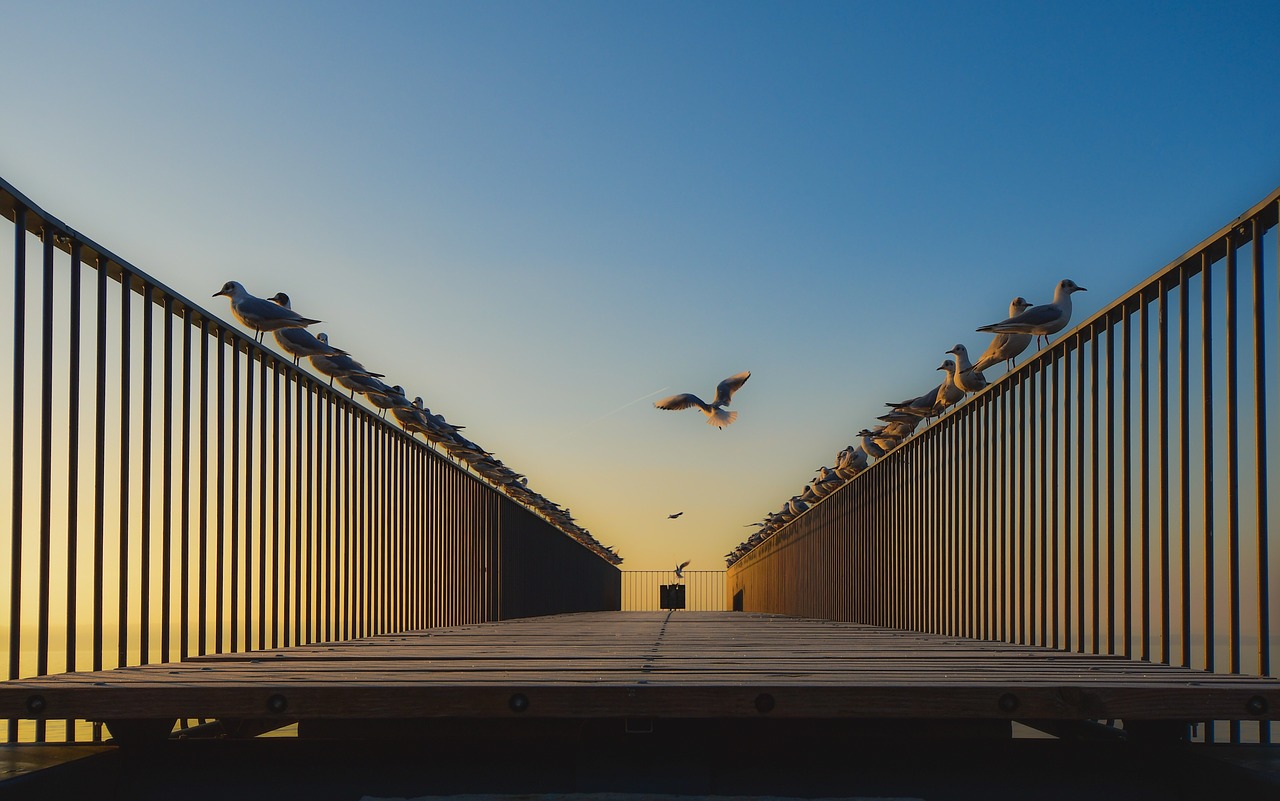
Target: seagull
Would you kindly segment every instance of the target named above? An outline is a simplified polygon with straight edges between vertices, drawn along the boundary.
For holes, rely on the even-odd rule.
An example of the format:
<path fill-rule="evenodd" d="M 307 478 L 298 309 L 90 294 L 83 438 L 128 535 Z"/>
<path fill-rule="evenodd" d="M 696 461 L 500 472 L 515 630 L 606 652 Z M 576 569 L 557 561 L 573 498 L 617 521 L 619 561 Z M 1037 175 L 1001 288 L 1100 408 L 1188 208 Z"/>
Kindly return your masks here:
<path fill-rule="evenodd" d="M 683 511 L 668 515 L 668 519 L 676 519 L 683 515 Z"/>
<path fill-rule="evenodd" d="M 361 375 L 376 378 L 384 377 L 384 375 L 370 371 L 346 354 L 333 356 L 313 355 L 310 358 L 313 366 L 320 372 L 330 376 L 330 383 L 331 387 L 335 377 L 342 377 L 354 375 Z M 322 332 L 317 336 L 317 340 L 323 344 L 328 345 L 328 335 Z"/>
<path fill-rule="evenodd" d="M 1021 354 L 1030 344 L 1031 338 L 1030 334 L 1012 333 L 999 333 L 993 339 L 989 346 L 974 364 L 974 370 L 981 372 L 1002 361 L 1006 362 L 1006 369 L 1012 369 L 1015 357 Z M 1011 320 L 1025 310 L 1032 307 L 1031 303 L 1021 296 L 1014 298 L 1010 303 L 1009 314 Z"/>
<path fill-rule="evenodd" d="M 940 415 L 945 409 L 964 398 L 964 391 L 957 386 L 955 382 L 956 366 L 954 361 L 947 359 L 936 369 L 946 372 L 946 378 L 939 387 L 933 411 L 936 414 Z"/>
<path fill-rule="evenodd" d="M 333 356 L 346 355 L 345 351 L 331 346 L 317 338 L 302 328 L 285 328 L 276 330 L 274 334 L 276 341 L 283 350 L 293 356 L 295 366 L 299 363 L 301 357 L 320 356 Z M 286 309 L 291 309 L 290 297 L 285 292 L 280 292 L 268 299 L 272 302 Z"/>
<path fill-rule="evenodd" d="M 683 572 L 686 567 L 690 564 L 691 560 L 687 560 L 677 565 L 675 569 L 675 577 L 678 579 L 683 579 Z"/>
<path fill-rule="evenodd" d="M 721 381 L 717 387 L 714 401 L 709 405 L 695 395 L 687 393 L 675 395 L 659 400 L 654 404 L 656 408 L 667 410 L 681 410 L 697 406 L 707 417 L 707 423 L 722 429 L 736 420 L 738 412 L 726 412 L 722 407 L 730 405 L 734 393 L 743 386 L 750 376 L 750 371 L 745 371 Z"/>
<path fill-rule="evenodd" d="M 1076 291 L 1087 291 L 1070 279 L 1063 279 L 1056 285 L 1052 302 L 1048 304 L 1033 306 L 1004 321 L 979 327 L 977 331 L 984 332 L 1026 334 L 1035 336 L 1039 346 L 1039 339 L 1044 338 L 1046 346 L 1049 336 L 1063 329 L 1069 323 L 1072 311 L 1071 295 Z"/>
<path fill-rule="evenodd" d="M 255 341 L 261 341 L 264 332 L 290 328 L 302 328 L 321 321 L 303 317 L 289 309 L 268 300 L 251 295 L 238 281 L 228 281 L 219 292 L 213 294 L 212 297 L 229 296 L 232 313 L 241 324 L 255 331 Z"/>
<path fill-rule="evenodd" d="M 927 392 L 914 398 L 896 402 L 889 402 L 884 405 L 901 412 L 913 415 L 919 418 L 928 418 L 933 416 L 937 398 L 944 384 L 940 384 Z"/>
<path fill-rule="evenodd" d="M 957 344 L 947 352 L 956 355 L 956 367 L 954 375 L 954 383 L 962 392 L 975 393 L 985 389 L 988 383 L 983 374 L 975 369 L 969 361 L 967 349 L 963 344 Z"/>
<path fill-rule="evenodd" d="M 861 446 L 863 450 L 868 456 L 878 459 L 882 458 L 888 452 L 875 441 L 875 433 L 864 428 L 856 434 L 861 440 Z"/>

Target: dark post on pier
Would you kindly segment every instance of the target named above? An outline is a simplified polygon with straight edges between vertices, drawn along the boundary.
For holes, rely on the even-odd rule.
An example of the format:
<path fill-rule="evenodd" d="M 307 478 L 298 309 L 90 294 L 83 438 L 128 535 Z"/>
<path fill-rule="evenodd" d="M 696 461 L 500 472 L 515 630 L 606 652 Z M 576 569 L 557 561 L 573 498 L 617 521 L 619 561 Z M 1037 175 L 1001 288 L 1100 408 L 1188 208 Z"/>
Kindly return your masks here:
<path fill-rule="evenodd" d="M 1066 788 L 1096 798 L 1130 798 L 1135 791 L 1265 798 L 1277 791 L 1273 772 L 1240 767 L 1278 762 L 1271 724 L 1280 714 L 1280 684 L 1274 665 L 1278 529 L 1268 500 L 1280 489 L 1274 419 L 1280 411 L 1279 190 L 745 550 L 726 571 L 619 571 L 617 557 L 551 501 L 476 458 L 417 436 L 76 231 L 0 180 L 1 256 L 13 271 L 0 399 L 6 413 L 0 507 L 10 524 L 0 539 L 0 630 L 8 658 L 0 693 L 0 798 L 222 796 L 297 798 L 620 791 L 693 795 L 1031 797 Z"/>

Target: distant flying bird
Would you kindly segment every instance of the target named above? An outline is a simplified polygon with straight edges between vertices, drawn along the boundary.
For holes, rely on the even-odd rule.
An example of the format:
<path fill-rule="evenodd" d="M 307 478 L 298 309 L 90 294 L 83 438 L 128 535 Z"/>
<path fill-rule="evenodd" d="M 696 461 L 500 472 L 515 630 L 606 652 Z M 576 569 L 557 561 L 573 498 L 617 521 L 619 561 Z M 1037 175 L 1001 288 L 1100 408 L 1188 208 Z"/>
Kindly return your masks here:
<path fill-rule="evenodd" d="M 1039 345 L 1039 338 L 1045 338 L 1046 345 L 1049 336 L 1062 330 L 1069 323 L 1072 312 L 1071 295 L 1076 291 L 1087 291 L 1070 279 L 1063 279 L 1056 285 L 1052 302 L 1048 304 L 1033 306 L 1007 320 L 979 327 L 977 331 L 1000 333 L 1020 333 L 1035 336 Z"/>
<path fill-rule="evenodd" d="M 1006 369 L 1012 369 L 1013 360 L 1029 346 L 1031 339 L 1030 334 L 1010 333 L 999 333 L 993 339 L 989 346 L 974 364 L 973 370 L 981 372 L 1003 361 L 1006 362 Z M 1020 295 L 1012 300 L 1009 309 L 1009 316 L 1011 320 L 1033 305 Z"/>
<path fill-rule="evenodd" d="M 691 562 L 691 560 L 686 560 L 678 565 L 675 569 L 675 577 L 678 579 L 682 579 L 684 570 Z"/>
<path fill-rule="evenodd" d="M 695 395 L 687 393 L 671 396 L 658 401 L 654 404 L 656 408 L 667 410 L 681 410 L 697 407 L 706 415 L 708 423 L 721 429 L 735 421 L 739 413 L 725 411 L 722 407 L 730 405 L 734 393 L 743 386 L 750 376 L 750 371 L 745 371 L 721 381 L 717 387 L 715 398 L 711 404 L 707 404 Z"/>
<path fill-rule="evenodd" d="M 676 519 L 683 515 L 683 511 L 668 515 L 668 519 Z"/>
<path fill-rule="evenodd" d="M 285 328 L 274 331 L 275 339 L 282 349 L 294 357 L 294 365 L 298 364 L 301 357 L 322 356 L 335 356 L 346 355 L 345 351 L 331 346 L 317 338 L 302 328 Z M 268 299 L 286 309 L 291 309 L 290 297 L 285 293 L 280 292 Z"/>
<path fill-rule="evenodd" d="M 290 328 L 302 328 L 321 321 L 303 317 L 291 310 L 265 299 L 253 296 L 237 281 L 227 281 L 219 292 L 213 294 L 212 297 L 225 296 L 229 297 L 233 315 L 241 324 L 255 331 L 255 341 L 261 341 L 264 332 Z"/>

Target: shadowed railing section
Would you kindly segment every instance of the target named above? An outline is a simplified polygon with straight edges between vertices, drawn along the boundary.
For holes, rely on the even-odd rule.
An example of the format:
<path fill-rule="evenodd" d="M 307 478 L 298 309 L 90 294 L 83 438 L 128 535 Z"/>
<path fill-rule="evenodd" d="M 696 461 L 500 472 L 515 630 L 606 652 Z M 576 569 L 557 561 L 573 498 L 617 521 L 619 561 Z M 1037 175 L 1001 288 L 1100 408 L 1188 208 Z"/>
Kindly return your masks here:
<path fill-rule="evenodd" d="M 7 678 L 176 660 L 187 656 L 364 637 L 379 633 L 555 612 L 618 609 L 618 569 L 548 522 L 281 356 L 73 231 L 0 181 L 0 213 L 12 223 L 0 244 L 0 257 L 13 265 L 12 346 L 0 354 L 0 371 L 13 380 L 0 405 L 11 424 L 0 435 L 0 511 L 11 524 L 0 532 L 0 573 L 9 584 L 0 601 L 0 636 L 7 647 Z M 0 727 L 0 740 L 83 739 L 94 736 L 84 724 L 9 723 Z"/>
<path fill-rule="evenodd" d="M 729 569 L 729 591 L 745 609 L 832 618 L 1134 658 L 1225 672 L 1275 676 L 1277 527 L 1268 497 L 1280 490 L 1274 422 L 1280 409 L 1277 256 L 1277 191 L 1232 223 L 929 427 L 763 542 Z M 1231 722 L 1208 728 L 1203 737 L 1272 741 L 1267 724 Z M 1094 265 L 1068 271 L 1082 283 L 1108 263 L 1101 252 Z"/>
<path fill-rule="evenodd" d="M 622 586 L 622 611 L 655 611 L 661 609 L 660 586 L 681 583 L 685 585 L 685 608 L 689 611 L 724 611 L 728 608 L 725 583 L 726 571 L 704 571 L 684 570 L 682 578 L 677 578 L 673 570 L 623 570 L 621 578 Z"/>

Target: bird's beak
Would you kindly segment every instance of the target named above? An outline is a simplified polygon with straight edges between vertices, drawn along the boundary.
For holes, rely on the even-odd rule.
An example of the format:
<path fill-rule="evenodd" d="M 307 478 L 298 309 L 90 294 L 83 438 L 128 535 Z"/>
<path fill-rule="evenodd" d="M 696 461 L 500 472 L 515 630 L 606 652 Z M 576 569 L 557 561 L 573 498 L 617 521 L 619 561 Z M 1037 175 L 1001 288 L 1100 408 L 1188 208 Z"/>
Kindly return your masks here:
<path fill-rule="evenodd" d="M 1077 291 L 1087 291 L 1087 289 L 1081 286 L 1077 286 Z"/>
<path fill-rule="evenodd" d="M 217 298 L 215 297 L 221 296 L 225 294 L 224 291 L 221 291 L 214 293 L 211 297 Z"/>

